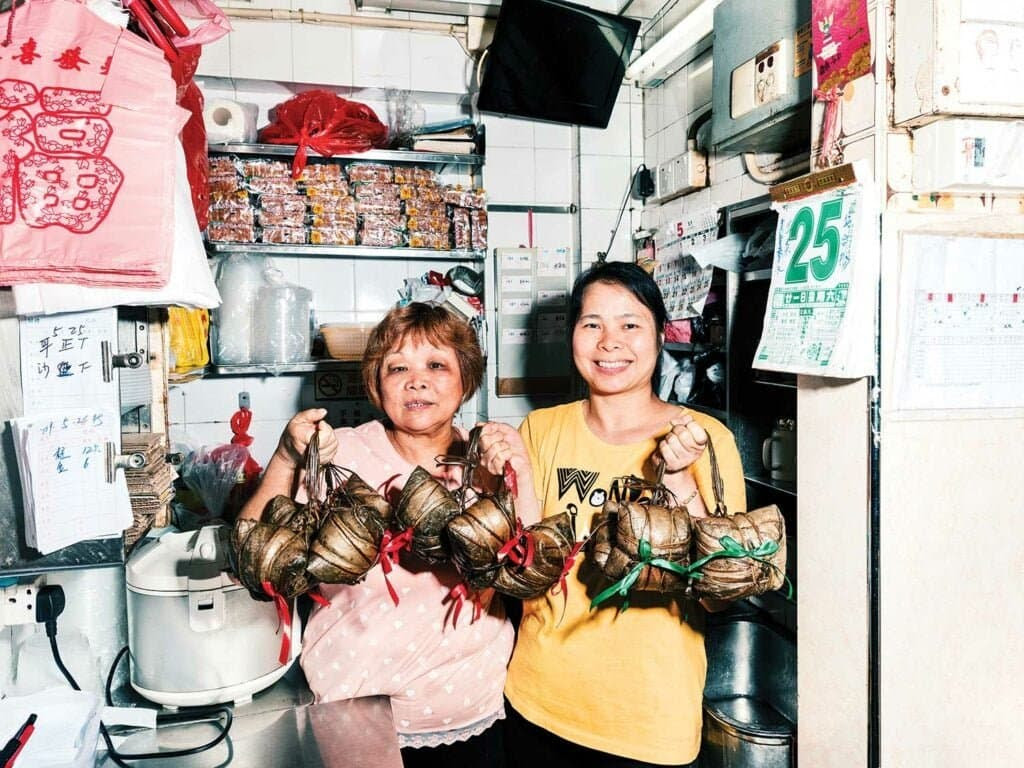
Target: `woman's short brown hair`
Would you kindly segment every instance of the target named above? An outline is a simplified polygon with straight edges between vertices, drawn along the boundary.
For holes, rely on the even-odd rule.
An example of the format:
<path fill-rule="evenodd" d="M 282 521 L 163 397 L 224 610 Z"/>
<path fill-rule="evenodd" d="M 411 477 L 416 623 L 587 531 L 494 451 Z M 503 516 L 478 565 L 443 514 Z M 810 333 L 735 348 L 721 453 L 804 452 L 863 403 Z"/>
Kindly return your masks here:
<path fill-rule="evenodd" d="M 384 358 L 399 347 L 410 337 L 424 340 L 438 347 L 449 347 L 456 353 L 463 391 L 462 402 L 466 402 L 482 384 L 484 361 L 475 332 L 467 322 L 439 305 L 414 302 L 392 309 L 371 332 L 362 361 L 362 376 L 366 393 L 375 407 L 382 409 L 380 390 L 380 374 Z"/>

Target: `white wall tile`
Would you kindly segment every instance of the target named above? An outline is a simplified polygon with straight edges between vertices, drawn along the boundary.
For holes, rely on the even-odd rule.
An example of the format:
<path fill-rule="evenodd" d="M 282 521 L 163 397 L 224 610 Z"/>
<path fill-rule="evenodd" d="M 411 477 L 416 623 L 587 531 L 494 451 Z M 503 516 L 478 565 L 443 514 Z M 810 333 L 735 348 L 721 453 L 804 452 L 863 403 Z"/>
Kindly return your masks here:
<path fill-rule="evenodd" d="M 352 40 L 352 31 L 350 27 L 296 23 L 292 25 L 292 41 L 294 52 L 293 72 L 295 80 L 300 82 L 333 85 L 350 86 L 353 81 Z"/>
<path fill-rule="evenodd" d="M 537 203 L 560 204 L 569 204 L 573 202 L 572 195 L 572 168 L 573 158 L 571 150 L 537 149 L 534 154 L 535 158 L 535 184 L 536 190 L 535 199 Z"/>
<path fill-rule="evenodd" d="M 572 130 L 571 126 L 537 121 L 533 123 L 534 146 L 538 148 L 563 149 L 572 149 Z M 490 142 L 490 134 L 487 141 Z"/>
<path fill-rule="evenodd" d="M 264 469 L 269 462 L 277 446 L 280 436 L 294 412 L 286 418 L 262 421 L 253 421 L 248 431 L 253 438 L 253 442 L 249 447 L 250 454 Z"/>
<path fill-rule="evenodd" d="M 397 302 L 407 274 L 407 267 L 403 261 L 359 259 L 355 261 L 355 309 L 360 312 L 375 313 L 381 316 Z"/>
<path fill-rule="evenodd" d="M 661 88 L 654 88 L 643 90 L 643 103 L 644 116 L 643 120 L 645 137 L 652 136 L 664 128 L 661 107 L 663 96 Z"/>
<path fill-rule="evenodd" d="M 318 314 L 324 311 L 351 311 L 355 306 L 355 283 L 354 260 L 309 257 L 294 260 L 299 263 L 299 283 L 314 291 L 314 300 Z"/>
<path fill-rule="evenodd" d="M 741 155 L 735 155 L 721 159 L 717 159 L 710 166 L 710 180 L 712 184 L 716 184 L 740 177 L 745 173 L 745 169 Z"/>
<path fill-rule="evenodd" d="M 490 164 L 491 149 L 497 147 L 532 147 L 534 143 L 534 125 L 532 121 L 513 118 L 504 118 L 487 114 L 483 121 L 486 127 L 486 135 L 488 151 L 488 164 Z"/>
<path fill-rule="evenodd" d="M 574 236 L 574 216 L 570 214 L 534 214 L 534 236 L 535 246 L 552 248 L 561 247 L 572 247 Z"/>
<path fill-rule="evenodd" d="M 485 175 L 486 190 L 491 201 L 512 203 L 535 202 L 534 153 L 532 149 L 494 147 L 489 145 Z"/>
<path fill-rule="evenodd" d="M 179 386 L 171 386 L 168 390 L 168 422 L 171 424 L 182 424 L 186 422 L 187 415 L 185 405 L 186 402 L 184 392 Z"/>
<path fill-rule="evenodd" d="M 406 31 L 355 27 L 352 31 L 353 57 L 353 82 L 356 86 L 407 89 L 411 87 L 410 57 L 410 33 Z"/>
<path fill-rule="evenodd" d="M 203 76 L 230 77 L 230 46 L 231 32 L 217 41 L 204 45 L 201 50 L 201 54 L 196 76 Z"/>
<path fill-rule="evenodd" d="M 643 106 L 635 103 L 630 105 L 630 154 L 635 164 L 644 160 L 644 155 Z"/>
<path fill-rule="evenodd" d="M 293 414 L 301 409 L 301 394 L 307 377 L 295 375 L 281 375 L 283 376 L 246 377 L 254 422 L 278 419 L 287 414 Z"/>
<path fill-rule="evenodd" d="M 176 435 L 178 439 L 186 440 L 189 449 L 196 449 L 203 447 L 211 448 L 228 443 L 232 435 L 228 423 L 192 422 L 180 428 Z"/>
<path fill-rule="evenodd" d="M 618 208 L 624 195 L 630 180 L 632 170 L 629 157 L 613 157 L 592 155 L 583 157 L 581 161 L 581 182 L 580 205 L 584 208 Z"/>
<path fill-rule="evenodd" d="M 231 436 L 230 428 L 226 425 L 238 407 L 238 392 L 249 390 L 250 381 L 244 377 L 226 377 L 201 379 L 181 385 L 185 401 L 185 411 L 188 425 L 205 422 L 223 422 L 223 427 L 227 433 L 221 442 L 228 442 Z"/>
<path fill-rule="evenodd" d="M 743 192 L 742 180 L 739 176 L 734 178 L 719 182 L 710 187 L 711 197 L 711 204 L 716 207 L 720 207 L 732 204 L 741 201 Z"/>
<path fill-rule="evenodd" d="M 608 249 L 612 230 L 615 224 L 618 213 L 618 209 L 582 209 L 581 214 L 581 242 L 583 254 L 591 254 Z M 629 218 L 624 215 L 609 253 L 625 254 L 627 259 L 629 255 L 630 231 Z"/>
<path fill-rule="evenodd" d="M 410 86 L 413 90 L 452 93 L 465 93 L 473 64 L 453 37 L 429 33 L 411 32 L 409 38 L 410 43 L 411 77 Z"/>
<path fill-rule="evenodd" d="M 605 129 L 585 128 L 580 128 L 580 152 L 584 155 L 613 155 L 626 156 L 630 154 L 630 133 L 631 105 L 627 103 L 618 103 L 612 113 L 608 125 Z"/>
<path fill-rule="evenodd" d="M 235 78 L 242 78 L 289 81 L 293 79 L 291 29 L 289 24 L 271 22 L 234 19 L 232 23 L 233 30 L 230 34 L 230 54 L 231 76 Z"/>

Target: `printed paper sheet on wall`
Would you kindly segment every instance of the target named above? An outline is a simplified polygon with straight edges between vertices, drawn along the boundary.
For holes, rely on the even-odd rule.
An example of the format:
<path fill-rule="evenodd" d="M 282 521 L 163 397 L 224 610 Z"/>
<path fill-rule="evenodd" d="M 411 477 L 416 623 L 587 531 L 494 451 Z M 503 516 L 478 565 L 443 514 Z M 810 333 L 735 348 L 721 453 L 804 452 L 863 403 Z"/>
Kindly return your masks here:
<path fill-rule="evenodd" d="M 1024 370 L 1024 239 L 904 233 L 901 239 L 900 311 L 896 353 L 894 409 L 907 411 L 916 410 L 1024 407 L 1024 388 L 1019 381 Z"/>
<path fill-rule="evenodd" d="M 763 332 L 753 363 L 754 368 L 837 378 L 857 378 L 875 373 L 875 312 L 880 252 L 876 206 L 866 166 L 855 165 L 817 174 L 789 183 L 795 187 L 830 183 L 830 179 L 846 180 L 839 186 L 817 193 L 772 204 L 779 214 L 774 260 Z"/>
<path fill-rule="evenodd" d="M 697 316 L 702 313 L 710 288 L 713 271 L 713 266 L 702 267 L 691 255 L 694 250 L 716 238 L 718 230 L 718 214 L 716 209 L 706 209 L 685 216 L 662 227 L 656 237 L 656 263 L 654 278 L 662 292 L 670 320 L 677 320 Z"/>

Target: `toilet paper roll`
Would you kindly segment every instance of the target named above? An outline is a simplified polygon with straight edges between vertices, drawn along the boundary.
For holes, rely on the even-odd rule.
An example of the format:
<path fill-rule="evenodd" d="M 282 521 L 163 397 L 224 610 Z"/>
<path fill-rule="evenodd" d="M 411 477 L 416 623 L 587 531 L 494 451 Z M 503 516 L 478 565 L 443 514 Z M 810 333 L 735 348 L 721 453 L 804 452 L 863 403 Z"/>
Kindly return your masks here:
<path fill-rule="evenodd" d="M 239 142 L 254 142 L 257 136 L 256 125 L 257 108 L 255 104 L 242 103 L 225 99 L 211 99 L 206 102 L 203 113 L 208 143 Z"/>

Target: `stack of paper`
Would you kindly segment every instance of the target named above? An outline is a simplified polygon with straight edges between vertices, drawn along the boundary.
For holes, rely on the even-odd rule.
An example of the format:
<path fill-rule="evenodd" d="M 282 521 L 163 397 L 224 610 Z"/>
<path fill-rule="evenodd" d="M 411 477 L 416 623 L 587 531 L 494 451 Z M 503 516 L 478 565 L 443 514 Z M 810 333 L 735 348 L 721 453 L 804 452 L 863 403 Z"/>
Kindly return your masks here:
<path fill-rule="evenodd" d="M 97 695 L 86 691 L 75 691 L 69 688 L 52 688 L 28 696 L 10 697 L 0 700 L 0 722 L 10 733 L 0 733 L 0 739 L 6 740 L 30 714 L 37 714 L 35 729 L 17 758 L 16 768 L 86 768 L 94 765 L 101 713 L 100 701 Z"/>
<path fill-rule="evenodd" d="M 117 446 L 120 438 L 118 414 L 113 410 L 97 408 L 23 417 L 11 421 L 13 435 L 24 500 L 26 544 L 46 554 L 79 541 L 120 534 L 132 521 L 131 507 L 123 471 L 118 469 L 113 482 L 107 482 L 105 454 L 107 443 Z"/>

